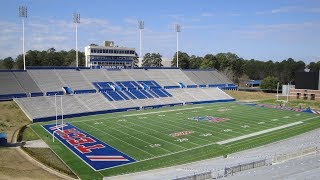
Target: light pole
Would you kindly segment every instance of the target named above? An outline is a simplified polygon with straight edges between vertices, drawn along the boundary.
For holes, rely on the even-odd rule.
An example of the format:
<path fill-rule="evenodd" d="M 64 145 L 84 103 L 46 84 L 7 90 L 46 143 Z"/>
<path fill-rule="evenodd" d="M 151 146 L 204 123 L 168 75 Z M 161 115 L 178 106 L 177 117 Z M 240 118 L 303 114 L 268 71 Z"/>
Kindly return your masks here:
<path fill-rule="evenodd" d="M 138 22 L 139 26 L 140 36 L 140 46 L 139 61 L 139 66 L 142 66 L 142 32 L 144 28 L 144 21 L 140 20 Z"/>
<path fill-rule="evenodd" d="M 73 16 L 73 22 L 75 23 L 76 27 L 76 67 L 78 67 L 78 36 L 77 27 L 80 22 L 80 14 L 78 13 L 74 13 Z"/>
<path fill-rule="evenodd" d="M 25 6 L 19 6 L 19 17 L 23 18 L 22 19 L 23 33 L 23 40 L 22 44 L 23 48 L 23 64 L 24 70 L 26 70 L 25 57 L 25 40 L 24 35 L 25 37 L 24 28 L 24 19 L 27 18 L 27 7 Z"/>
<path fill-rule="evenodd" d="M 177 66 L 178 69 L 179 65 L 179 60 L 178 62 L 179 58 L 178 54 L 179 50 L 178 52 L 179 48 L 178 50 L 179 45 L 178 47 L 179 43 L 178 40 L 179 42 L 179 34 L 181 31 L 181 26 L 178 24 L 175 25 L 175 29 L 177 36 L 177 51 L 176 55 L 177 59 L 177 64 L 176 62 Z"/>

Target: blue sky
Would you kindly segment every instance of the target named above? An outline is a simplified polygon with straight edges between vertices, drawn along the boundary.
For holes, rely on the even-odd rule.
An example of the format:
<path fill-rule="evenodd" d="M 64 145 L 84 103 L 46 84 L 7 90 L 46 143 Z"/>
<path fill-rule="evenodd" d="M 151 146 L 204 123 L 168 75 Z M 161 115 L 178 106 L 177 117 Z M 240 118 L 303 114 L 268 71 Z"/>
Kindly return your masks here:
<path fill-rule="evenodd" d="M 101 44 L 105 40 L 114 40 L 115 44 L 121 46 L 134 47 L 139 53 L 139 32 L 137 28 L 138 20 L 145 20 L 145 29 L 143 33 L 143 53 L 150 52 L 158 52 L 164 57 L 171 58 L 176 50 L 176 35 L 174 31 L 174 24 L 179 23 L 181 27 L 179 49 L 191 55 L 203 56 L 208 53 L 233 52 L 246 59 L 272 60 L 279 61 L 290 57 L 307 62 L 320 60 L 320 0 L 314 0 L 196 0 L 112 0 L 26 0 L 22 1 L 8 0 L 0 0 L 0 59 L 10 56 L 15 57 L 22 51 L 22 23 L 18 15 L 18 5 L 24 5 L 28 6 L 28 17 L 25 22 L 26 34 L 26 50 L 45 50 L 51 47 L 61 50 L 75 49 L 75 27 L 72 21 L 72 14 L 78 11 L 81 15 L 81 22 L 78 28 L 78 48 L 83 51 L 85 46 L 92 43 Z"/>

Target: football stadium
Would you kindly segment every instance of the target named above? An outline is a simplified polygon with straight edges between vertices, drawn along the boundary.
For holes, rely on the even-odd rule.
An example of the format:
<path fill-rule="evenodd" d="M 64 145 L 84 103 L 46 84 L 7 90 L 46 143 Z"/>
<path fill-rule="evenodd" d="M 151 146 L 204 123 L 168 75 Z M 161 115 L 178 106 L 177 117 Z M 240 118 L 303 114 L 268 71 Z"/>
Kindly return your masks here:
<path fill-rule="evenodd" d="M 177 42 L 174 57 L 169 61 L 170 65 L 165 65 L 159 53 L 142 53 L 142 33 L 145 29 L 143 20 L 137 21 L 138 27 L 134 30 L 140 33 L 140 53 L 135 48 L 119 46 L 112 41 L 103 41 L 102 45 L 93 44 L 92 38 L 81 37 L 88 45 L 78 50 L 78 26 L 80 22 L 80 13 L 73 14 L 73 22 L 76 27 L 76 50 L 65 51 L 66 48 L 58 52 L 52 47 L 45 51 L 31 50 L 25 53 L 24 24 L 28 14 L 27 6 L 19 6 L 19 15 L 23 24 L 23 54 L 19 54 L 11 66 L 7 64 L 7 59 L 0 59 L 0 122 L 0 179 L 169 179 L 176 180 L 235 179 L 318 179 L 320 175 L 319 171 L 320 123 L 320 88 L 319 63 L 308 64 L 290 58 L 281 62 L 250 60 L 245 60 L 232 53 L 207 54 L 202 58 L 179 51 L 179 35 L 182 29 L 179 23 L 174 24 Z M 121 44 L 131 43 L 129 37 Z M 88 23 L 92 19 L 84 19 L 84 24 Z M 214 16 L 207 13 L 201 17 Z M 186 32 L 191 29 L 186 25 Z M 279 10 L 272 13 L 283 12 Z"/>
<path fill-rule="evenodd" d="M 12 98 L 26 115 L 33 123 L 30 127 L 54 152 L 81 179 L 99 179 L 106 177 L 178 165 L 215 157 L 227 156 L 233 153 L 273 142 L 318 128 L 320 124 L 318 115 L 305 112 L 301 109 L 270 105 L 238 102 L 223 90 L 237 90 L 237 86 L 232 83 L 227 77 L 215 70 L 181 70 L 176 68 L 104 69 L 83 69 L 79 68 L 59 69 L 45 69 L 41 68 L 22 71 L 1 71 L 1 84 L 6 84 L 5 88 L 1 88 L 2 98 Z"/>

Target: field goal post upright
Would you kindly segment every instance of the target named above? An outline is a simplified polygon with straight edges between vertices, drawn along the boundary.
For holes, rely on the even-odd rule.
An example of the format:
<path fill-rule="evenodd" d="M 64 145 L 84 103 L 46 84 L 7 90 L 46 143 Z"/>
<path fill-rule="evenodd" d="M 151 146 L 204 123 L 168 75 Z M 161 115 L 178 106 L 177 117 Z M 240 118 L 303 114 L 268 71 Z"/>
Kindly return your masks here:
<path fill-rule="evenodd" d="M 278 95 L 279 89 L 279 85 L 280 83 L 278 81 L 277 86 L 277 92 L 276 99 L 277 97 L 276 101 L 279 101 L 279 93 Z"/>
<path fill-rule="evenodd" d="M 286 103 L 288 104 L 289 100 L 290 86 L 290 83 L 288 83 L 287 90 L 287 99 Z"/>
<path fill-rule="evenodd" d="M 60 103 L 61 107 L 60 106 L 61 114 L 61 130 L 60 129 L 58 126 L 58 114 L 57 99 L 57 94 L 55 94 L 55 105 L 56 121 L 56 130 L 53 130 L 52 136 L 53 140 L 54 143 L 54 134 L 57 130 L 58 131 L 63 131 L 64 121 L 63 123 L 64 118 L 63 107 L 63 97 L 61 94 L 61 99 Z"/>
<path fill-rule="evenodd" d="M 56 121 L 56 129 L 58 126 L 58 121 L 57 108 L 57 99 L 56 98 L 57 94 L 53 95 L 55 96 L 55 107 Z M 54 143 L 54 135 L 55 131 L 54 129 L 52 135 L 53 141 Z"/>
<path fill-rule="evenodd" d="M 64 122 L 64 117 L 63 106 L 63 102 L 62 104 L 63 100 L 63 96 L 61 94 L 61 125 L 62 123 L 61 130 L 63 131 L 64 124 L 63 120 Z"/>

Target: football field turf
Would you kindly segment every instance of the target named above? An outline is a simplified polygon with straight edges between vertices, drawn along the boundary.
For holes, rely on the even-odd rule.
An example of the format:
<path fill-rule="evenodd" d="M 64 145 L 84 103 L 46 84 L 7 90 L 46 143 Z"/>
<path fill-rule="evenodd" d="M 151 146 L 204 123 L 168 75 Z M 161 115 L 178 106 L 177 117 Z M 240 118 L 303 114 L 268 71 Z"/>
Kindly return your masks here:
<path fill-rule="evenodd" d="M 59 141 L 52 142 L 52 137 L 43 129 L 42 125 L 55 123 L 54 121 L 34 124 L 32 127 L 39 136 L 48 143 L 51 149 L 79 176 L 84 179 L 100 179 L 104 176 L 110 176 L 164 167 L 191 162 L 224 155 L 234 152 L 262 145 L 303 133 L 320 127 L 319 116 L 312 114 L 275 109 L 243 105 L 234 102 L 230 103 L 222 103 L 182 106 L 148 110 L 92 116 L 69 119 L 65 121 L 108 145 L 133 158 L 135 162 L 98 171 L 92 169 Z"/>

